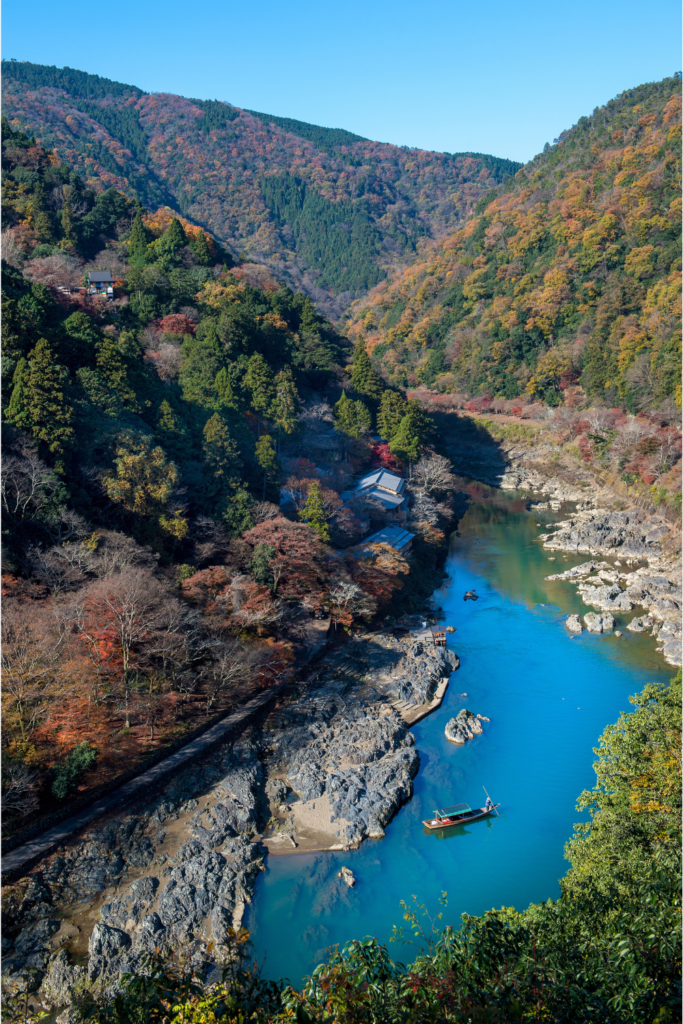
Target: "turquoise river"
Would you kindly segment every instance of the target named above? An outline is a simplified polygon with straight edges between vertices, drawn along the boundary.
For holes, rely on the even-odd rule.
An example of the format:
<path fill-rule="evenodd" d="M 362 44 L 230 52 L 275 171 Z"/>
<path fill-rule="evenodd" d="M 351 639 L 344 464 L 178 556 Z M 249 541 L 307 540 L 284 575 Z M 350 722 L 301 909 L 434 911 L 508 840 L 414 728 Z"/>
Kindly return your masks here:
<path fill-rule="evenodd" d="M 495 906 L 525 906 L 559 896 L 558 880 L 568 868 L 563 848 L 580 816 L 574 806 L 581 791 L 594 785 L 593 750 L 603 729 L 629 707 L 628 697 L 650 680 L 668 680 L 673 672 L 656 652 L 654 640 L 647 634 L 570 636 L 562 622 L 568 612 L 588 612 L 572 584 L 544 581 L 545 576 L 584 562 L 587 557 L 545 551 L 537 538 L 545 526 L 563 515 L 527 510 L 529 495 L 491 490 L 462 480 L 473 499 L 450 543 L 446 582 L 434 597 L 443 610 L 442 621 L 458 628 L 448 641 L 461 658 L 461 667 L 452 677 L 442 708 L 411 728 L 422 759 L 412 798 L 386 828 L 384 840 L 364 842 L 358 850 L 272 857 L 257 882 L 254 902 L 246 923 L 266 977 L 287 977 L 296 985 L 323 959 L 328 947 L 370 934 L 388 943 L 394 925 L 403 924 L 400 902 L 414 897 L 436 913 L 441 892 L 449 894 L 442 922 L 457 925 L 461 913 L 479 914 Z M 436 807 L 458 802 L 479 806 L 485 797 L 483 786 L 500 805 L 500 817 L 453 830 L 447 835 L 427 834 L 420 822 Z M 444 725 L 462 706 L 492 719 L 483 735 L 458 748 L 445 740 Z M 345 863 L 358 879 L 355 888 L 349 890 L 336 875 Z M 391 958 L 408 962 L 415 949 L 390 943 Z M 475 588 L 480 600 L 463 602 L 464 592 Z"/>

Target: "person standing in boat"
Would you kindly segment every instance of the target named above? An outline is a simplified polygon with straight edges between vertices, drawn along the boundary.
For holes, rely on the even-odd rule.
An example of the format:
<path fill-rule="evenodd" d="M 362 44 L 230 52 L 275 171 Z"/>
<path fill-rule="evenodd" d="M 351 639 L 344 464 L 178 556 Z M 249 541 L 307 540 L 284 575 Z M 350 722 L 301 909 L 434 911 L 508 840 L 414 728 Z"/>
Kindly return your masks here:
<path fill-rule="evenodd" d="M 485 806 L 485 810 L 488 812 L 491 810 L 492 804 L 491 798 L 487 795 Z"/>

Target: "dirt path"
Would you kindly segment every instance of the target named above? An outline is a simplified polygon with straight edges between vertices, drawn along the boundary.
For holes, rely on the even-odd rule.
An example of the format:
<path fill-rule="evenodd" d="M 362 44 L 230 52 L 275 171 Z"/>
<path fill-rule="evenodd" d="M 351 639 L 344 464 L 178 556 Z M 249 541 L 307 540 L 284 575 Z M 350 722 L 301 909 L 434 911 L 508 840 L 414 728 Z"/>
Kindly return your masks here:
<path fill-rule="evenodd" d="M 285 684 L 280 684 L 255 698 L 196 738 L 143 773 L 89 806 L 8 853 L 2 857 L 2 874 L 6 875 L 26 867 L 61 843 L 74 832 L 107 812 L 128 802 L 133 798 L 146 790 L 152 790 L 166 777 L 202 755 L 238 725 L 243 725 L 245 721 L 283 690 Z"/>

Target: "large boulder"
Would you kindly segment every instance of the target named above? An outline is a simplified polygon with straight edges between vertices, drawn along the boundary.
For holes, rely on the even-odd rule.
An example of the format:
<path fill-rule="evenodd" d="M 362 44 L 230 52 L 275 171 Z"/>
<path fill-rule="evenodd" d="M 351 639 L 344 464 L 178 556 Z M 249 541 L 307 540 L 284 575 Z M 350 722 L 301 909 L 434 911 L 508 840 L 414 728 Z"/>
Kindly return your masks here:
<path fill-rule="evenodd" d="M 589 632 L 600 633 L 611 631 L 614 627 L 614 620 L 612 615 L 607 612 L 602 615 L 590 612 L 584 615 L 584 621 Z"/>
<path fill-rule="evenodd" d="M 445 728 L 445 734 L 447 739 L 451 742 L 458 744 L 464 744 L 467 740 L 483 733 L 483 728 L 480 719 L 470 711 L 466 709 L 462 709 L 455 718 L 452 718 L 447 724 Z"/>
<path fill-rule="evenodd" d="M 583 627 L 577 613 L 569 616 L 565 622 L 566 627 L 570 632 L 579 634 L 583 631 Z"/>

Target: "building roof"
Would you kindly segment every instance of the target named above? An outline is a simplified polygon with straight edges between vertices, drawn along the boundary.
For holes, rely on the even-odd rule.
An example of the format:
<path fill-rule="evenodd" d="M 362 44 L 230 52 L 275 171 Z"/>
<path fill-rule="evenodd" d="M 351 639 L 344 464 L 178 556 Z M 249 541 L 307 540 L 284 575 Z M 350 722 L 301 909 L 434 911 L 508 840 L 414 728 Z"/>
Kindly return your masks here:
<path fill-rule="evenodd" d="M 343 491 L 340 495 L 345 504 L 362 497 L 375 499 L 383 505 L 386 510 L 394 510 L 400 508 L 406 499 L 406 495 L 393 493 L 374 486 L 370 486 L 360 491 L 356 490 Z"/>
<path fill-rule="evenodd" d="M 399 494 L 404 492 L 406 484 L 405 479 L 400 476 L 385 469 L 378 469 L 360 479 L 355 488 L 356 491 L 361 491 L 368 487 L 378 487 Z"/>
<path fill-rule="evenodd" d="M 89 271 L 88 276 L 90 283 L 113 283 L 114 280 L 110 271 L 106 270 L 107 271 Z"/>
<path fill-rule="evenodd" d="M 374 534 L 368 538 L 357 548 L 362 551 L 372 544 L 387 544 L 400 552 L 412 542 L 414 535 L 402 528 L 394 525 L 391 525 Z"/>

